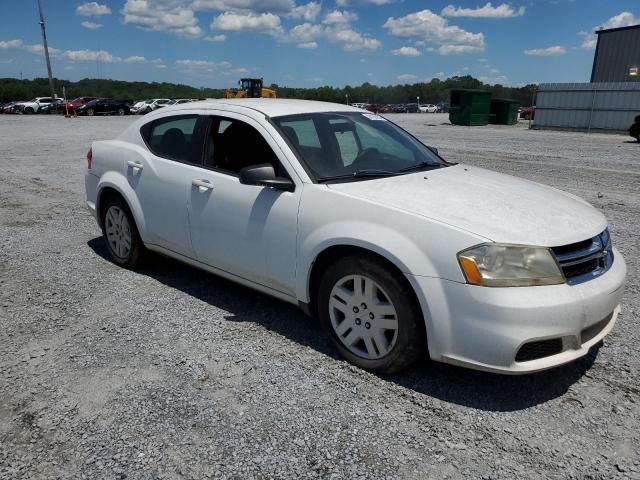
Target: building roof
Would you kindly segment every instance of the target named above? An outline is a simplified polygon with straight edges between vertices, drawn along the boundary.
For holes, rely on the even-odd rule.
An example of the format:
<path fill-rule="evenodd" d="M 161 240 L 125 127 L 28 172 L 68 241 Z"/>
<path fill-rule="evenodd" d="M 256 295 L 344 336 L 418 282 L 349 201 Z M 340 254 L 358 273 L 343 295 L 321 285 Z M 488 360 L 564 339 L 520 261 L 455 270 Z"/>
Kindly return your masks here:
<path fill-rule="evenodd" d="M 634 29 L 638 29 L 640 28 L 640 24 L 636 25 L 607 29 L 599 29 L 595 31 L 596 34 L 607 33 L 626 30 Z"/>

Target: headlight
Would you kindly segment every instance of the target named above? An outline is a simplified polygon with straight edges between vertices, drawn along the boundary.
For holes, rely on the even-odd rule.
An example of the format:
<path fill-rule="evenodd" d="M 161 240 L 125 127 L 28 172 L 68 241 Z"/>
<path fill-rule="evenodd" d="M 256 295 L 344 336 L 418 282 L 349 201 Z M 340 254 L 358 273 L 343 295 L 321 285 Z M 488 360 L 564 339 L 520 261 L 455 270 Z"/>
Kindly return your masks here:
<path fill-rule="evenodd" d="M 458 254 L 458 260 L 468 283 L 475 285 L 494 287 L 504 287 L 550 285 L 565 283 L 565 279 L 550 249 L 540 247 L 513 245 L 495 244 L 491 243 L 473 247 Z"/>

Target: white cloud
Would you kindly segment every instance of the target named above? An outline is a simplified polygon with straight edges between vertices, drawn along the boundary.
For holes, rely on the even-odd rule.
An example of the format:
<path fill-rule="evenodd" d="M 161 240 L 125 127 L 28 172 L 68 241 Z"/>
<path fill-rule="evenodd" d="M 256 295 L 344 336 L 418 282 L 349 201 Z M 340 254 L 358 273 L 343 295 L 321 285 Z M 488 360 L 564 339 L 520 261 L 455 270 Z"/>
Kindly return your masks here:
<path fill-rule="evenodd" d="M 226 12 L 214 18 L 211 24 L 211 28 L 226 31 L 250 31 L 267 34 L 275 36 L 279 36 L 283 34 L 283 30 L 281 24 L 280 17 L 271 13 L 253 14 L 255 13 L 243 14 L 230 12 Z"/>
<path fill-rule="evenodd" d="M 416 75 L 412 74 L 402 74 L 398 76 L 397 75 L 397 80 L 408 83 L 409 82 L 414 82 L 416 81 L 418 77 Z"/>
<path fill-rule="evenodd" d="M 323 81 L 323 79 L 319 77 L 313 77 L 309 78 L 305 78 L 305 82 L 312 83 L 318 83 Z"/>
<path fill-rule="evenodd" d="M 421 55 L 420 51 L 413 47 L 411 47 L 403 46 L 403 47 L 391 51 L 392 54 L 396 56 L 419 56 Z"/>
<path fill-rule="evenodd" d="M 96 2 L 86 2 L 76 7 L 76 15 L 85 16 L 97 16 L 108 15 L 112 13 L 111 9 L 106 5 L 101 5 Z"/>
<path fill-rule="evenodd" d="M 546 48 L 532 49 L 524 50 L 525 55 L 532 56 L 560 56 L 566 54 L 566 48 L 562 46 L 552 46 Z"/>
<path fill-rule="evenodd" d="M 63 59 L 73 61 L 100 61 L 104 63 L 118 63 L 123 62 L 121 58 L 113 55 L 109 52 L 104 50 L 95 51 L 89 50 L 66 50 L 59 56 Z"/>
<path fill-rule="evenodd" d="M 44 53 L 44 49 L 43 45 L 37 44 L 34 44 L 30 45 L 24 45 L 23 48 L 29 52 L 33 54 L 40 55 Z M 51 56 L 55 56 L 61 52 L 58 48 L 48 47 L 49 53 Z"/>
<path fill-rule="evenodd" d="M 121 61 L 124 63 L 133 64 L 153 64 L 158 65 L 165 64 L 163 60 L 159 58 L 150 60 L 143 56 L 130 56 Z"/>
<path fill-rule="evenodd" d="M 22 48 L 24 44 L 23 45 L 23 41 L 18 39 L 13 39 L 15 40 L 1 41 L 0 42 L 0 50 L 17 49 Z"/>
<path fill-rule="evenodd" d="M 290 39 L 295 42 L 301 42 L 303 43 L 310 42 L 324 35 L 324 29 L 319 25 L 314 24 L 310 23 L 304 23 L 294 27 L 290 30 L 289 35 Z"/>
<path fill-rule="evenodd" d="M 441 15 L 447 17 L 460 17 L 483 18 L 509 18 L 523 16 L 525 12 L 525 7 L 522 6 L 516 10 L 511 6 L 505 3 L 498 5 L 494 7 L 491 2 L 489 2 L 482 7 L 472 8 L 454 7 L 452 4 L 446 7 L 441 11 Z"/>
<path fill-rule="evenodd" d="M 180 59 L 175 62 L 175 67 L 184 72 L 198 76 L 209 78 L 217 76 L 222 77 L 227 77 L 231 76 L 236 78 L 243 75 L 249 74 L 250 70 L 246 68 L 236 66 L 227 61 L 215 61 L 188 59 Z"/>
<path fill-rule="evenodd" d="M 317 48 L 317 43 L 314 41 L 310 42 L 306 42 L 300 43 L 297 45 L 297 48 L 306 49 L 313 49 Z"/>
<path fill-rule="evenodd" d="M 144 29 L 155 31 L 164 31 L 176 34 L 180 36 L 196 38 L 203 36 L 205 32 L 198 26 L 198 19 L 195 17 L 193 9 L 178 0 L 127 0 L 122 11 L 123 15 L 123 22 L 126 24 L 132 24 Z"/>
<path fill-rule="evenodd" d="M 443 55 L 484 51 L 485 42 L 483 33 L 475 33 L 469 32 L 457 26 L 449 25 L 447 20 L 429 10 L 425 9 L 399 18 L 390 17 L 383 26 L 393 35 L 400 37 L 408 37 L 429 42 L 440 46 L 438 52 Z"/>
<path fill-rule="evenodd" d="M 223 34 L 218 34 L 220 35 L 206 36 L 202 39 L 208 41 L 213 42 L 222 42 L 226 40 L 227 36 Z"/>
<path fill-rule="evenodd" d="M 189 6 L 195 10 L 217 10 L 222 12 L 247 13 L 272 13 L 282 15 L 291 13 L 295 8 L 294 0 L 194 0 Z M 163 0 L 166 1 L 179 1 L 177 0 Z M 184 2 L 189 0 L 178 0 Z"/>
<path fill-rule="evenodd" d="M 307 21 L 314 21 L 321 11 L 321 7 L 320 3 L 312 2 L 306 3 L 308 4 L 298 6 L 292 9 L 289 15 L 292 18 L 299 19 L 303 19 Z"/>
<path fill-rule="evenodd" d="M 87 29 L 98 29 L 103 27 L 103 25 L 99 23 L 96 23 L 88 21 L 83 21 L 82 23 L 81 21 L 81 26 Z"/>
<path fill-rule="evenodd" d="M 342 44 L 345 51 L 375 50 L 381 46 L 381 42 L 378 40 L 364 35 L 349 28 L 345 28 L 341 26 L 326 28 L 326 35 L 329 41 L 333 43 L 338 43 Z"/>
<path fill-rule="evenodd" d="M 333 10 L 326 15 L 323 21 L 324 24 L 332 25 L 337 24 L 348 24 L 358 19 L 358 16 L 354 13 L 344 10 L 346 11 Z"/>
<path fill-rule="evenodd" d="M 446 44 L 440 46 L 436 51 L 441 55 L 456 55 L 461 54 L 476 53 L 484 51 L 484 46 L 466 45 L 458 45 Z"/>
<path fill-rule="evenodd" d="M 619 14 L 610 18 L 600 26 L 593 27 L 592 31 L 600 28 L 607 29 L 630 26 L 640 24 L 640 18 L 630 12 L 624 11 Z M 597 43 L 597 37 L 595 33 L 580 32 L 584 37 L 582 45 L 582 48 L 589 49 L 595 48 Z"/>
<path fill-rule="evenodd" d="M 368 5 L 376 5 L 378 6 L 388 4 L 393 2 L 393 0 L 336 0 L 336 5 L 343 7 L 351 6 Z"/>

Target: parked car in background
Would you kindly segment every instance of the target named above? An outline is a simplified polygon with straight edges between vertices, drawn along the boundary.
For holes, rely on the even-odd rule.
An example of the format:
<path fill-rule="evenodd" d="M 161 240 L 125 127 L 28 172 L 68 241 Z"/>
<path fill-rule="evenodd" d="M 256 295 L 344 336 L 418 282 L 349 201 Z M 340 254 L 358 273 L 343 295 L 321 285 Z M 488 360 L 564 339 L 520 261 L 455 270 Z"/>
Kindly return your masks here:
<path fill-rule="evenodd" d="M 39 114 L 52 114 L 59 113 L 61 107 L 65 102 L 65 100 L 58 98 L 51 103 L 47 105 L 41 106 L 37 112 Z"/>
<path fill-rule="evenodd" d="M 72 115 L 76 108 L 80 107 L 80 106 L 85 104 L 101 97 L 88 96 L 83 97 L 78 97 L 70 101 L 64 103 L 60 105 L 59 112 L 64 114 L 68 113 Z"/>
<path fill-rule="evenodd" d="M 447 162 L 432 149 L 386 119 L 343 104 L 295 100 L 247 99 L 203 102 L 196 106 L 173 106 L 133 122 L 116 140 L 94 141 L 87 155 L 86 204 L 102 230 L 106 249 L 115 265 L 134 268 L 148 248 L 299 306 L 319 319 L 338 353 L 353 364 L 375 372 L 399 371 L 426 354 L 438 361 L 493 372 L 520 374 L 543 370 L 583 357 L 615 327 L 627 272 L 623 257 L 612 244 L 605 215 L 582 199 L 547 186 L 473 166 Z M 140 291 L 123 286 L 121 293 L 139 299 Z"/>
<path fill-rule="evenodd" d="M 76 108 L 76 114 L 81 115 L 93 116 L 96 115 L 117 115 L 122 116 L 130 113 L 130 101 L 105 98 L 96 99 L 89 102 Z"/>
<path fill-rule="evenodd" d="M 449 110 L 449 103 L 445 102 L 439 102 L 437 105 L 437 113 L 447 113 Z"/>
<path fill-rule="evenodd" d="M 535 116 L 535 108 L 536 107 L 533 106 L 529 107 L 523 107 L 518 110 L 520 119 L 529 120 L 533 120 Z"/>
<path fill-rule="evenodd" d="M 634 122 L 629 129 L 629 134 L 639 142 L 640 142 L 640 115 L 639 115 L 635 117 Z"/>
<path fill-rule="evenodd" d="M 435 105 L 431 104 L 423 104 L 419 106 L 419 111 L 422 113 L 436 113 L 438 109 L 439 108 Z"/>
<path fill-rule="evenodd" d="M 393 113 L 394 111 L 394 106 L 392 105 L 380 105 L 378 109 L 378 113 Z"/>
<path fill-rule="evenodd" d="M 9 114 L 16 113 L 15 110 L 15 106 L 21 102 L 14 101 L 6 103 L 2 108 L 1 111 L 4 114 Z"/>
<path fill-rule="evenodd" d="M 176 105 L 198 101 L 198 99 L 174 99 L 173 101 L 175 105 Z"/>
<path fill-rule="evenodd" d="M 46 106 L 51 104 L 55 99 L 51 97 L 37 97 L 29 101 L 17 103 L 15 108 L 22 113 L 27 114 L 32 114 L 37 113 L 39 109 Z"/>
<path fill-rule="evenodd" d="M 159 108 L 162 108 L 171 105 L 175 103 L 175 101 L 170 99 L 149 99 L 142 102 L 136 102 L 131 109 L 131 113 L 138 114 L 146 114 L 151 112 Z"/>

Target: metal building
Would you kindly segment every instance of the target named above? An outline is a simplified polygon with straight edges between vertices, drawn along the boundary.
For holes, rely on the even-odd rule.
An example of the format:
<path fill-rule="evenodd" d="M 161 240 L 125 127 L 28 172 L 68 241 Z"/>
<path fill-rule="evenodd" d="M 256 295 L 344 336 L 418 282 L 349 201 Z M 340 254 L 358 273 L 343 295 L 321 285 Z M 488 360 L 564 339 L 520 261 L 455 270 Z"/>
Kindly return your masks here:
<path fill-rule="evenodd" d="M 573 129 L 583 131 L 626 131 L 633 122 L 635 116 L 640 115 L 640 82 L 608 82 L 604 83 L 570 83 L 540 84 L 537 95 L 533 128 L 562 129 Z"/>
<path fill-rule="evenodd" d="M 595 31 L 598 37 L 591 77 L 591 82 L 640 82 L 640 25 Z"/>

